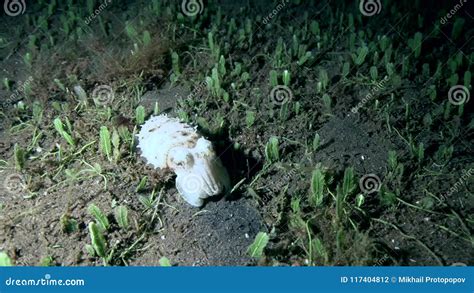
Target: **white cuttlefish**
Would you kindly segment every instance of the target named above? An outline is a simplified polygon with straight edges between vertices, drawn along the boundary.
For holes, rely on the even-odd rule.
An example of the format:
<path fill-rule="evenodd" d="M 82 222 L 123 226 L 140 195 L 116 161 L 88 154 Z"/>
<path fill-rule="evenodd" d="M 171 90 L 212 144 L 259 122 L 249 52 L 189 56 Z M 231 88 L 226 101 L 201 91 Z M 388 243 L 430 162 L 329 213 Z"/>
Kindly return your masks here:
<path fill-rule="evenodd" d="M 217 157 L 212 147 L 212 143 L 201 136 L 194 127 L 181 122 L 177 119 L 168 117 L 165 115 L 153 116 L 145 122 L 142 126 L 138 137 L 139 141 L 138 146 L 141 151 L 141 155 L 155 168 L 172 171 L 177 175 L 176 180 L 176 188 L 181 195 L 187 202 L 193 206 L 198 207 L 202 206 L 204 199 L 230 190 L 230 181 L 229 176 L 219 157 Z"/>

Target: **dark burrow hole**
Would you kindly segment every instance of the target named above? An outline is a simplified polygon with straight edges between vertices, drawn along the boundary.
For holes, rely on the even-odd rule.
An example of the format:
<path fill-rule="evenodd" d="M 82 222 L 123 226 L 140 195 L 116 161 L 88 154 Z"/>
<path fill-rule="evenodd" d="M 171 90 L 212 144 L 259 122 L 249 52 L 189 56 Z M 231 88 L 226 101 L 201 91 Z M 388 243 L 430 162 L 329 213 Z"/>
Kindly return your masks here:
<path fill-rule="evenodd" d="M 221 160 L 224 166 L 228 171 L 231 183 L 231 189 L 243 179 L 248 183 L 262 168 L 263 164 L 255 158 L 247 154 L 241 149 L 237 149 L 234 147 L 234 143 L 227 138 L 220 137 L 214 137 L 205 134 L 213 143 L 216 154 Z M 210 198 L 210 201 L 217 201 L 225 197 L 226 200 L 239 200 L 244 194 L 241 189 L 237 188 L 233 193 Z"/>

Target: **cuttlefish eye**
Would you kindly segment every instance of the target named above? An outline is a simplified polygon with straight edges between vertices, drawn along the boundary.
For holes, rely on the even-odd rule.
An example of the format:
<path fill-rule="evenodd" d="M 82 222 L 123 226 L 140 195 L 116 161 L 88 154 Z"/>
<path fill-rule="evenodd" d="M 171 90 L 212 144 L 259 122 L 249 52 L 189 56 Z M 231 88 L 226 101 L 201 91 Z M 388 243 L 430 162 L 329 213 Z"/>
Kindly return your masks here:
<path fill-rule="evenodd" d="M 192 168 L 194 164 L 194 159 L 193 155 L 189 152 L 189 149 L 181 148 L 174 148 L 169 151 L 168 158 L 168 166 L 173 169 L 185 169 Z"/>

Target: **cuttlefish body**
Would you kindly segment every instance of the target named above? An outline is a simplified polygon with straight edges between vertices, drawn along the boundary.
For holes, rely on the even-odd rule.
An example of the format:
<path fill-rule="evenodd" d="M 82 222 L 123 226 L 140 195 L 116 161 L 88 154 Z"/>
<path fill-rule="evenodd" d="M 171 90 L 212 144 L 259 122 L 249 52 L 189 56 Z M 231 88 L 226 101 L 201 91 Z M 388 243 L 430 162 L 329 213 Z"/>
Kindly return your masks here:
<path fill-rule="evenodd" d="M 173 172 L 177 175 L 176 180 L 176 188 L 181 195 L 187 202 L 193 206 L 198 207 L 202 206 L 203 200 L 209 197 L 217 195 L 230 190 L 230 181 L 229 176 L 219 157 L 217 157 L 212 147 L 212 143 L 198 134 L 195 128 L 181 122 L 177 119 L 168 117 L 164 115 L 150 117 L 142 126 L 138 136 L 139 142 L 138 146 L 141 150 L 141 154 L 153 167 Z"/>

